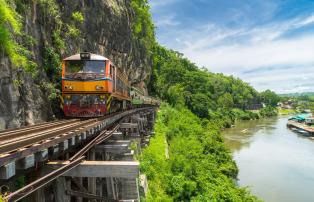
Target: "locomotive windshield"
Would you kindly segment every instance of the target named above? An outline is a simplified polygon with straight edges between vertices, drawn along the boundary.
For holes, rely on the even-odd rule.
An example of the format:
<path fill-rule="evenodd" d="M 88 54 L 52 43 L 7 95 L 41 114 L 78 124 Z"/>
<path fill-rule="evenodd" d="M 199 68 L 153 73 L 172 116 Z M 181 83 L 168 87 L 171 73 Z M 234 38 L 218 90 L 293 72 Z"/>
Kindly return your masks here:
<path fill-rule="evenodd" d="M 70 61 L 65 61 L 65 78 L 71 79 L 82 80 L 90 80 L 103 78 L 107 75 L 105 75 L 105 70 L 106 62 L 104 61 L 95 61 L 85 60 L 87 61 L 81 60 L 68 60 Z"/>

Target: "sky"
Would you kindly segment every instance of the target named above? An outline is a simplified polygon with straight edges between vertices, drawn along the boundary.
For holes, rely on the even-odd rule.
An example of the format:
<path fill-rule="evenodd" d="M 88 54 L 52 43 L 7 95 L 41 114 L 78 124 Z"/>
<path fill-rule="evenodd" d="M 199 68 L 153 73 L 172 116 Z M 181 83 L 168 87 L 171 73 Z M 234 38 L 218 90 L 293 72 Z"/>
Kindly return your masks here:
<path fill-rule="evenodd" d="M 249 83 L 259 91 L 270 89 L 278 93 L 307 92 L 314 92 L 314 0 L 150 0 L 150 4 L 154 22 L 156 27 L 156 34 L 158 42 L 165 47 L 179 51 L 200 67 L 205 67 L 213 72 L 236 76 Z"/>

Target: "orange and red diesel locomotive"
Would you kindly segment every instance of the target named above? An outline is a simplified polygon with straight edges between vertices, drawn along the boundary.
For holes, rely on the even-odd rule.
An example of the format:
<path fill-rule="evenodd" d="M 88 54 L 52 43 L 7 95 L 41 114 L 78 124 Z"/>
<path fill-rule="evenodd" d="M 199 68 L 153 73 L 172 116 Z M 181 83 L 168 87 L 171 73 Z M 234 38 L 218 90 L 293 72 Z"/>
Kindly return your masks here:
<path fill-rule="evenodd" d="M 100 55 L 85 52 L 62 59 L 62 106 L 65 116 L 70 117 L 96 117 L 103 116 L 110 113 L 128 109 L 134 107 L 152 105 L 156 106 L 160 104 L 159 101 L 151 97 L 145 96 L 139 89 L 130 86 L 130 83 L 126 74 L 121 69 L 117 67 L 108 59 Z"/>

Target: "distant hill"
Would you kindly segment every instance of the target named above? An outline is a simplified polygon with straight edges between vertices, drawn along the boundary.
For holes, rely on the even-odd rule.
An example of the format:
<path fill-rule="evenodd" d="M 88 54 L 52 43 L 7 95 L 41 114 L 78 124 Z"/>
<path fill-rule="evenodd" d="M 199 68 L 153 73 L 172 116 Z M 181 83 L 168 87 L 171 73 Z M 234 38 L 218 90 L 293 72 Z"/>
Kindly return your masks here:
<path fill-rule="evenodd" d="M 314 92 L 305 92 L 301 93 L 293 93 L 283 94 L 279 94 L 279 96 L 284 97 L 296 97 L 305 96 L 314 97 Z"/>

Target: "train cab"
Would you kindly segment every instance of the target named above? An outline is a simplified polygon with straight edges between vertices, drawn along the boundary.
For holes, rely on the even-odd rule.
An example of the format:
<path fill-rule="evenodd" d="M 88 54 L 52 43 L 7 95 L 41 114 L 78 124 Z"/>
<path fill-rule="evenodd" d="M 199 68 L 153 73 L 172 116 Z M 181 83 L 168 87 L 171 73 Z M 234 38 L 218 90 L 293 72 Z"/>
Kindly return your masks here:
<path fill-rule="evenodd" d="M 110 112 L 110 107 L 115 108 L 117 104 L 122 105 L 125 107 L 124 100 L 130 100 L 130 96 L 128 91 L 129 85 L 127 77 L 122 73 L 120 69 L 116 68 L 110 60 L 103 56 L 90 53 L 81 53 L 65 58 L 62 62 L 62 89 L 63 109 L 65 116 L 72 117 L 93 117 L 104 116 Z"/>

